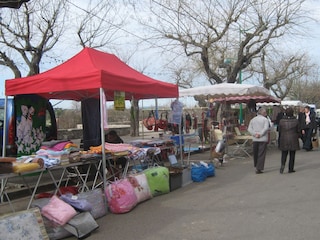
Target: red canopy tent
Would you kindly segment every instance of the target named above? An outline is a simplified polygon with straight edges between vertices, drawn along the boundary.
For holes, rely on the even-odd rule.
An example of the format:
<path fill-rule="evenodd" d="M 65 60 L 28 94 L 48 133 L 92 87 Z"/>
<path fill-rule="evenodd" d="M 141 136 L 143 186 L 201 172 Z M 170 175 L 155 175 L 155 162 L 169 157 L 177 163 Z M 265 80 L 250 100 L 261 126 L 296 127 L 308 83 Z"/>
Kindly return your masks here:
<path fill-rule="evenodd" d="M 90 48 L 85 48 L 76 55 L 62 64 L 48 71 L 32 76 L 18 79 L 6 80 L 5 85 L 5 96 L 12 96 L 22 94 L 37 94 L 48 99 L 81 100 L 88 98 L 99 97 L 99 88 L 104 89 L 107 100 L 113 100 L 113 95 L 114 91 L 122 91 L 126 93 L 125 98 L 129 100 L 133 99 L 142 99 L 163 98 L 178 97 L 178 86 L 176 85 L 156 80 L 144 75 L 127 65 L 114 55 L 106 53 Z"/>
<path fill-rule="evenodd" d="M 175 98 L 179 96 L 177 85 L 156 80 L 144 75 L 130 67 L 123 62 L 114 55 L 102 52 L 89 48 L 84 48 L 82 51 L 64 63 L 52 69 L 34 76 L 8 80 L 5 81 L 5 96 L 13 96 L 23 94 L 36 94 L 49 99 L 59 99 L 80 101 L 92 98 L 96 98 L 100 99 L 100 118 L 101 140 L 103 147 L 105 143 L 104 132 L 104 124 L 105 117 L 102 113 L 106 110 L 103 107 L 103 92 L 108 100 L 113 100 L 115 90 L 125 92 L 125 99 L 141 99 L 164 98 Z M 106 156 L 105 149 L 102 147 L 102 159 L 104 175 L 104 186 L 106 183 L 106 176 L 105 172 L 106 166 Z M 4 138 L 8 134 L 4 131 Z"/>

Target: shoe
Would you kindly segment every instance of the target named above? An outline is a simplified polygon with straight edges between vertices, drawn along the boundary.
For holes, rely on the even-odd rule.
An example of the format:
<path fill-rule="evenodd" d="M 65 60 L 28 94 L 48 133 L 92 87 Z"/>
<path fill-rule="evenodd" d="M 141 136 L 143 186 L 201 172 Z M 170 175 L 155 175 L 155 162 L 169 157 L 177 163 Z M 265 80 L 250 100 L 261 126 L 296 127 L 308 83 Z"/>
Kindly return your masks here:
<path fill-rule="evenodd" d="M 281 166 L 280 171 L 280 172 L 282 175 L 285 167 L 286 166 Z"/>
<path fill-rule="evenodd" d="M 293 173 L 297 171 L 294 170 L 289 170 L 288 173 Z"/>
<path fill-rule="evenodd" d="M 258 170 L 256 170 L 256 174 L 262 174 L 263 172 L 264 171 Z"/>

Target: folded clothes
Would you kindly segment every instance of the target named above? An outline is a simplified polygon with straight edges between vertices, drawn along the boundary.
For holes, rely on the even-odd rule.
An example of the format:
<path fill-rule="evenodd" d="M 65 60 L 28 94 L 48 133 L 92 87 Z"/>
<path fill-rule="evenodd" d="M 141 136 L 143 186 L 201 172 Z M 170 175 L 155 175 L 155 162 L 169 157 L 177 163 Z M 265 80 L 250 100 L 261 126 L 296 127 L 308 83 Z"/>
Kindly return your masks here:
<path fill-rule="evenodd" d="M 50 158 L 47 156 L 45 156 L 37 155 L 37 158 L 39 158 L 43 159 L 44 163 L 44 167 L 47 168 L 54 167 L 52 166 L 60 165 L 61 161 L 59 159 L 55 158 Z"/>
<path fill-rule="evenodd" d="M 52 141 L 48 141 L 42 142 L 42 146 L 50 148 L 53 147 L 58 144 L 63 143 L 67 143 L 71 141 L 67 140 L 50 140 Z"/>

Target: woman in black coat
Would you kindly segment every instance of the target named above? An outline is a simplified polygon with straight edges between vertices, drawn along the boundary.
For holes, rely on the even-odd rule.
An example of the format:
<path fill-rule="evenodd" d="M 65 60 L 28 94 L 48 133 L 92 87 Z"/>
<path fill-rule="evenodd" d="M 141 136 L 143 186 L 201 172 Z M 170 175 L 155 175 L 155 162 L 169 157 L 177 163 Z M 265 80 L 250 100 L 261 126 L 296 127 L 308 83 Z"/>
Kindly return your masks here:
<path fill-rule="evenodd" d="M 281 157 L 281 164 L 280 173 L 282 174 L 284 170 L 288 153 L 289 153 L 289 167 L 288 172 L 291 173 L 295 172 L 294 167 L 296 150 L 300 150 L 299 144 L 299 140 L 300 128 L 299 121 L 294 117 L 293 112 L 294 112 L 292 108 L 287 108 L 285 111 L 285 116 L 280 120 L 279 125 L 279 131 L 280 135 L 279 148 L 282 152 Z"/>

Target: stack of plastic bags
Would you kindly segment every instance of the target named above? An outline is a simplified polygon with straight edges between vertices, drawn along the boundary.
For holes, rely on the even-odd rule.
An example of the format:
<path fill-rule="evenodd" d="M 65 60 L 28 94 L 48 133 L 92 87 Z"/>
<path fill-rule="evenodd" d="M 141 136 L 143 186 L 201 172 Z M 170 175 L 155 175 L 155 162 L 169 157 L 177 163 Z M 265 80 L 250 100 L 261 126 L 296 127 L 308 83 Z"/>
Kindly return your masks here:
<path fill-rule="evenodd" d="M 169 179 L 169 171 L 167 167 L 155 167 L 149 168 L 139 173 L 131 175 L 128 178 L 117 180 L 108 184 L 105 190 L 109 208 L 112 213 L 125 213 L 130 211 L 138 204 L 152 198 L 153 197 L 168 193 L 170 192 Z"/>

